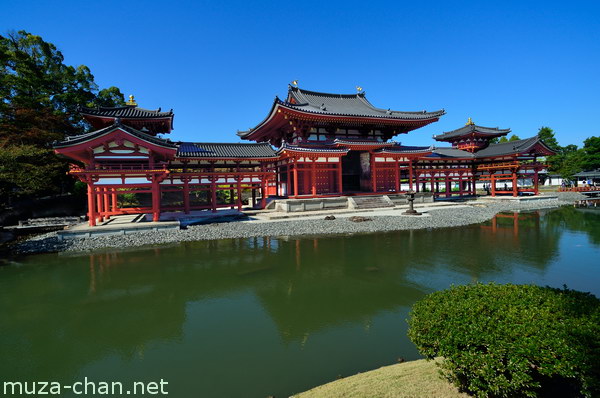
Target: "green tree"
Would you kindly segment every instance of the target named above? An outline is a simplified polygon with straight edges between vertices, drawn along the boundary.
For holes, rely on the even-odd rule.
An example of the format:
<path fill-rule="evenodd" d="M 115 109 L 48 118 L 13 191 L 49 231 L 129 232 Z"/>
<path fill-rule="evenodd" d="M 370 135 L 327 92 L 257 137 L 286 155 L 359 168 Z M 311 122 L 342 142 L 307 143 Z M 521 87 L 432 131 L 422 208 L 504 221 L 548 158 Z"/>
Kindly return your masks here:
<path fill-rule="evenodd" d="M 562 178 L 571 180 L 575 174 L 583 170 L 583 166 L 585 159 L 585 154 L 583 150 L 579 149 L 574 151 L 566 152 L 560 154 L 560 158 L 561 160 L 556 171 L 560 174 Z"/>
<path fill-rule="evenodd" d="M 573 175 L 581 171 L 584 158 L 584 152 L 575 145 L 571 144 L 564 147 L 559 146 L 556 155 L 548 156 L 546 159 L 550 172 L 559 174 L 564 179 L 572 180 Z"/>
<path fill-rule="evenodd" d="M 520 140 L 520 139 L 515 133 L 508 138 L 505 136 L 502 137 L 496 142 L 501 143 L 505 143 Z"/>
<path fill-rule="evenodd" d="M 54 181 L 60 183 L 64 174 L 64 168 L 62 163 L 56 161 L 56 157 L 52 151 L 32 145 L 17 145 L 6 148 L 0 148 L 0 196 L 7 199 L 12 197 L 37 196 L 47 193 L 52 193 L 53 190 L 48 188 L 48 181 Z M 56 190 L 61 189 L 60 185 Z"/>
<path fill-rule="evenodd" d="M 542 126 L 538 132 L 538 136 L 542 141 L 547 146 L 551 149 L 558 152 L 561 148 L 557 141 L 555 137 L 554 132 L 550 127 Z"/>
<path fill-rule="evenodd" d="M 583 153 L 584 153 L 582 164 L 582 168 L 589 171 L 593 170 L 600 169 L 600 137 L 593 136 L 588 138 L 584 141 Z"/>
<path fill-rule="evenodd" d="M 15 197 L 27 196 L 59 192 L 67 184 L 72 186 L 72 179 L 66 177 L 67 162 L 56 157 L 50 147 L 53 140 L 62 140 L 67 135 L 83 133 L 87 127 L 77 111 L 77 106 L 109 106 L 124 105 L 124 96 L 117 87 L 99 90 L 89 67 L 82 65 L 76 67 L 64 64 L 64 57 L 54 44 L 46 42 L 39 36 L 22 31 L 0 35 L 0 167 L 1 173 L 0 204 L 8 202 L 8 195 Z M 46 178 L 38 178 L 38 173 L 45 169 Z"/>

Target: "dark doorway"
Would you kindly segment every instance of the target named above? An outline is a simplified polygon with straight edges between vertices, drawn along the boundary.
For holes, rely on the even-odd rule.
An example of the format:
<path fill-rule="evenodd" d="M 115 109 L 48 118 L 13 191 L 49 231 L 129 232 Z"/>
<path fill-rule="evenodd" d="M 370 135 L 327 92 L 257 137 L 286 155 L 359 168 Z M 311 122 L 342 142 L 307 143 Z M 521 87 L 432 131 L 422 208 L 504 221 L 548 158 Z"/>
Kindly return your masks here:
<path fill-rule="evenodd" d="M 361 191 L 361 185 L 360 183 L 362 171 L 360 157 L 360 152 L 356 151 L 349 151 L 347 155 L 342 158 L 342 187 L 344 192 L 357 192 Z"/>

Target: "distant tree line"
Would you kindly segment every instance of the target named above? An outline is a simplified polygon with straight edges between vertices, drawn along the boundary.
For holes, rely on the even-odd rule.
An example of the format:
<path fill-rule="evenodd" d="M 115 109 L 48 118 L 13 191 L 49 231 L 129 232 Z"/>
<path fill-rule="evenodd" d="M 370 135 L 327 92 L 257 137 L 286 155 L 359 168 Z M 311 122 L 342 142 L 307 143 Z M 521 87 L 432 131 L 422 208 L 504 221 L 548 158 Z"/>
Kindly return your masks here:
<path fill-rule="evenodd" d="M 64 139 L 66 135 L 81 134 L 88 128 L 77 111 L 78 105 L 95 106 L 113 106 L 124 105 L 124 97 L 118 87 L 99 89 L 89 68 L 83 65 L 76 66 L 66 65 L 62 53 L 51 43 L 46 42 L 39 36 L 22 31 L 0 35 L 0 206 L 5 207 L 12 200 L 67 192 L 73 189 L 74 180 L 67 176 L 68 161 L 56 156 L 51 147 L 52 141 Z"/>
<path fill-rule="evenodd" d="M 575 174 L 582 171 L 590 171 L 600 169 L 600 137 L 593 136 L 584 140 L 582 149 L 577 147 L 579 146 L 572 144 L 565 146 L 561 146 L 556 139 L 553 130 L 549 127 L 544 126 L 539 129 L 538 135 L 545 144 L 558 153 L 547 158 L 550 173 L 558 174 L 565 179 L 572 179 Z"/>

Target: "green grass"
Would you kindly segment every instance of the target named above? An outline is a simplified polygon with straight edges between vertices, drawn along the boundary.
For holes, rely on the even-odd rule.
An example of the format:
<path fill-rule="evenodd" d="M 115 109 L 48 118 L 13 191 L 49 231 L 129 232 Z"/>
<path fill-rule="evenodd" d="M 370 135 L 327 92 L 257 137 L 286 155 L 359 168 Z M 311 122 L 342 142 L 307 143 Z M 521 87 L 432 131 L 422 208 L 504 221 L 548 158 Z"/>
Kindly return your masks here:
<path fill-rule="evenodd" d="M 297 398 L 397 398 L 420 397 L 453 398 L 465 398 L 470 396 L 460 392 L 451 384 L 440 377 L 439 373 L 434 361 L 418 360 L 384 367 L 371 371 L 355 375 L 320 386 L 292 397 Z"/>

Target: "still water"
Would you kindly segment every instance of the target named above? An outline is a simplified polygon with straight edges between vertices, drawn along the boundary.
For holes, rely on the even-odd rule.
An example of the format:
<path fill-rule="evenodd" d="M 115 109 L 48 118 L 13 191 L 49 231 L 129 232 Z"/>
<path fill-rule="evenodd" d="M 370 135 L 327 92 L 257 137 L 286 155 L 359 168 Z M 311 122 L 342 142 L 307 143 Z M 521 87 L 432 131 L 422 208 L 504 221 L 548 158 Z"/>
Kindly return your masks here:
<path fill-rule="evenodd" d="M 188 243 L 141 250 L 104 252 L 87 255 L 41 255 L 22 258 L 0 268 L 0 380 L 73 382 L 83 380 L 131 382 L 167 380 L 170 397 L 285 397 L 337 378 L 397 362 L 398 358 L 410 360 L 420 356 L 406 336 L 408 313 L 412 304 L 428 293 L 457 284 L 479 281 L 530 283 L 578 289 L 600 295 L 600 210 L 565 207 L 548 211 L 502 214 L 487 223 L 460 228 L 332 237 L 239 239 Z"/>

